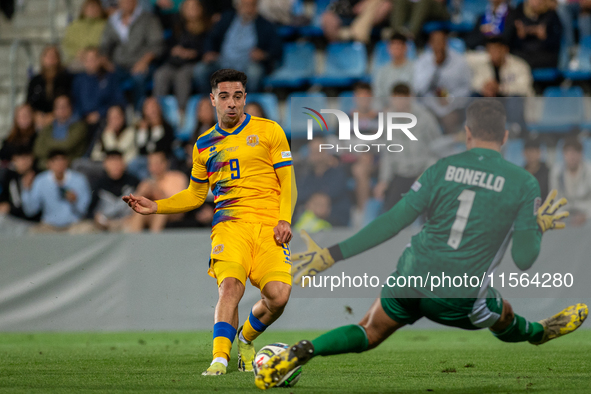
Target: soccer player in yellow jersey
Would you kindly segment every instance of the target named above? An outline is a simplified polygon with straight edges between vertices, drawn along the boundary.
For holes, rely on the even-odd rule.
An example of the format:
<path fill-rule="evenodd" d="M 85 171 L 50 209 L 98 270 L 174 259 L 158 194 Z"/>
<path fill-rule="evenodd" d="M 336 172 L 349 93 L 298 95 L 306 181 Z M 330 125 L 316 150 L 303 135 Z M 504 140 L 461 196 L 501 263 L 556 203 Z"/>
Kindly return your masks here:
<path fill-rule="evenodd" d="M 221 375 L 226 373 L 233 339 L 237 336 L 238 350 L 238 370 L 252 371 L 252 363 L 256 354 L 252 341 L 282 314 L 291 292 L 291 265 L 289 243 L 292 237 L 291 216 L 296 197 L 295 178 L 293 174 L 291 152 L 284 132 L 277 122 L 244 114 L 247 75 L 236 70 L 222 69 L 211 75 L 212 92 L 210 98 L 217 111 L 218 123 L 198 138 L 193 151 L 193 165 L 190 185 L 187 189 L 167 199 L 152 201 L 144 197 L 130 195 L 123 198 L 135 212 L 142 214 L 170 214 L 190 211 L 200 206 L 205 200 L 209 186 L 214 195 L 216 205 L 211 236 L 212 244 L 208 274 L 217 279 L 219 296 L 215 311 L 215 321 L 213 333 L 213 361 L 203 375 Z M 261 299 L 253 307 L 249 317 L 238 330 L 238 304 L 243 295 L 247 277 L 261 292 Z"/>

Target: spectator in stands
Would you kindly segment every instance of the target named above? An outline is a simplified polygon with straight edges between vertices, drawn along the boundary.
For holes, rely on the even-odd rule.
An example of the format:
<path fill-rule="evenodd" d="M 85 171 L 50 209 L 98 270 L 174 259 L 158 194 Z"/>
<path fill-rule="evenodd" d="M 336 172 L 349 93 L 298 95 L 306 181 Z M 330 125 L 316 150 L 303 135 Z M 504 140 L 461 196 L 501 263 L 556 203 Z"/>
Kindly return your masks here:
<path fill-rule="evenodd" d="M 259 0 L 258 10 L 262 17 L 275 24 L 282 25 L 300 25 L 305 22 L 311 22 L 307 18 L 303 16 L 303 4 L 295 0 Z M 293 14 L 295 10 L 298 14 Z M 298 7 L 297 12 L 294 8 Z"/>
<path fill-rule="evenodd" d="M 205 43 L 205 53 L 202 60 L 195 68 L 194 75 L 201 93 L 208 94 L 211 90 L 209 78 L 214 71 L 221 68 L 230 68 L 245 72 L 248 76 L 247 91 L 253 92 L 259 90 L 264 72 L 270 72 L 276 62 L 281 60 L 282 44 L 274 26 L 257 13 L 257 0 L 237 0 L 237 11 L 227 11 L 221 18 L 219 22 L 214 25 Z"/>
<path fill-rule="evenodd" d="M 514 54 L 522 58 L 529 64 L 531 68 L 556 68 L 558 65 L 559 53 L 563 30 L 557 13 L 549 7 L 549 1 L 545 0 L 526 0 L 517 6 L 510 19 L 513 28 L 511 49 Z"/>
<path fill-rule="evenodd" d="M 168 198 L 177 193 L 187 188 L 189 182 L 187 176 L 181 172 L 177 171 L 171 171 L 169 168 L 169 163 L 166 152 L 160 151 L 154 151 L 148 155 L 148 165 L 150 178 L 141 182 L 137 190 L 137 194 L 144 196 L 153 200 L 163 199 Z M 169 215 L 152 215 L 146 216 L 138 214 L 133 214 L 129 224 L 128 231 L 133 232 L 140 232 L 147 227 L 152 232 L 159 232 L 163 230 L 167 222 L 174 222 L 182 219 L 183 214 Z"/>
<path fill-rule="evenodd" d="M 127 225 L 131 217 L 131 213 L 127 205 L 122 199 L 123 195 L 128 195 L 134 193 L 139 183 L 138 179 L 132 175 L 126 172 L 126 167 L 124 158 L 121 152 L 115 150 L 111 151 L 106 151 L 103 163 L 104 171 L 104 175 L 99 178 L 93 188 L 94 192 L 92 201 L 89 210 L 94 220 L 96 226 L 101 229 L 111 231 L 122 231 Z"/>
<path fill-rule="evenodd" d="M 314 194 L 321 193 L 328 195 L 330 198 L 331 211 L 327 221 L 334 226 L 348 226 L 350 217 L 351 202 L 347 185 L 347 175 L 345 169 L 339 162 L 338 158 L 326 151 L 319 152 L 320 144 L 326 143 L 325 138 L 315 138 L 308 143 L 308 156 L 305 163 L 301 163 L 303 167 L 298 178 L 298 206 L 303 208 Z M 301 213 L 303 209 L 295 209 Z"/>
<path fill-rule="evenodd" d="M 488 38 L 495 37 L 503 37 L 506 42 L 510 42 L 512 29 L 507 24 L 508 17 L 513 10 L 510 6 L 508 0 L 489 0 L 485 13 L 479 16 L 472 32 L 468 34 L 465 40 L 466 46 L 471 49 L 475 49 L 480 46 L 485 46 Z"/>
<path fill-rule="evenodd" d="M 416 179 L 431 165 L 436 161 L 438 154 L 435 148 L 437 142 L 443 136 L 436 118 L 423 106 L 411 97 L 411 92 L 408 85 L 400 84 L 393 87 L 389 112 L 406 112 L 414 114 L 417 119 L 417 125 L 413 127 L 413 134 L 417 137 L 417 141 L 413 141 L 404 145 L 404 150 L 395 154 L 389 153 L 380 154 L 380 162 L 378 178 L 378 183 L 374 189 L 374 197 L 383 202 L 382 210 L 387 211 L 395 205 L 410 188 Z"/>
<path fill-rule="evenodd" d="M 233 0 L 203 0 L 203 4 L 205 8 L 207 14 L 212 16 L 212 22 L 214 23 L 218 22 L 221 18 L 222 14 L 226 12 L 234 10 L 233 4 Z"/>
<path fill-rule="evenodd" d="M 559 0 L 556 12 L 557 12 L 563 27 L 564 39 L 564 44 L 568 48 L 575 46 L 575 22 L 577 25 L 580 42 L 587 37 L 591 36 L 591 1 L 587 0 Z"/>
<path fill-rule="evenodd" d="M 448 48 L 446 31 L 439 30 L 431 33 L 429 39 L 431 51 L 425 51 L 415 62 L 413 81 L 413 90 L 417 96 L 425 96 L 424 102 L 436 115 L 441 123 L 446 134 L 456 133 L 460 128 L 465 105 L 465 101 L 460 98 L 471 96 L 471 70 L 464 56 Z"/>
<path fill-rule="evenodd" d="M 27 91 L 27 102 L 31 105 L 35 112 L 35 123 L 37 127 L 41 128 L 51 123 L 53 119 L 52 113 L 55 98 L 61 95 L 69 95 L 71 90 L 72 77 L 64 68 L 61 61 L 61 56 L 57 46 L 51 45 L 44 48 L 41 55 L 41 71 L 30 80 Z"/>
<path fill-rule="evenodd" d="M 0 151 L 0 163 L 10 161 L 12 156 L 16 150 L 24 148 L 32 149 L 36 138 L 36 133 L 34 121 L 33 110 L 29 104 L 24 104 L 16 108 L 14 118 L 13 125 L 7 137 L 3 142 Z"/>
<path fill-rule="evenodd" d="M 86 0 L 82 5 L 79 17 L 66 27 L 64 38 L 61 43 L 66 57 L 66 62 L 70 68 L 78 70 L 82 67 L 84 50 L 88 47 L 99 47 L 103 31 L 107 21 L 107 16 L 99 0 Z"/>
<path fill-rule="evenodd" d="M 84 72 L 77 75 L 74 79 L 72 89 L 72 96 L 77 116 L 84 120 L 89 127 L 90 134 L 92 135 L 98 126 L 99 122 L 105 119 L 109 108 L 116 105 L 125 106 L 126 104 L 123 92 L 114 73 L 111 73 L 105 70 L 98 47 L 89 47 L 84 50 L 83 60 Z"/>
<path fill-rule="evenodd" d="M 396 84 L 403 83 L 411 86 L 413 79 L 413 73 L 414 67 L 413 62 L 407 58 L 407 40 L 405 36 L 399 33 L 394 33 L 389 41 L 388 50 L 391 58 L 391 62 L 379 68 L 372 81 L 373 91 L 376 97 L 384 98 L 384 103 L 386 103 L 392 89 Z"/>
<path fill-rule="evenodd" d="M 310 233 L 315 233 L 332 229 L 332 225 L 326 220 L 329 218 L 331 211 L 331 199 L 326 193 L 314 193 L 308 200 L 305 207 L 306 209 L 300 217 L 294 227 L 294 231 L 297 232 L 304 230 Z"/>
<path fill-rule="evenodd" d="M 31 232 L 60 232 L 79 233 L 90 232 L 94 230 L 93 224 L 83 221 L 91 200 L 91 191 L 85 176 L 69 169 L 68 153 L 60 150 L 53 150 L 49 153 L 47 163 L 49 170 L 40 174 L 32 181 L 23 182 L 22 203 L 23 209 L 27 216 L 32 217 L 41 212 L 41 224 L 32 228 Z"/>
<path fill-rule="evenodd" d="M 356 227 L 360 226 L 362 220 L 366 202 L 370 195 L 371 190 L 372 176 L 375 171 L 376 157 L 372 152 L 346 152 L 340 158 L 345 162 L 351 163 L 351 173 L 355 182 L 355 208 L 352 213 L 352 224 Z M 357 82 L 353 88 L 353 96 L 354 106 L 350 110 L 348 114 L 350 119 L 354 119 L 354 113 L 357 113 L 357 121 L 358 128 L 361 133 L 365 133 L 374 134 L 379 127 L 379 123 L 378 114 L 370 85 L 363 82 Z M 357 143 L 366 143 L 354 137 L 353 137 Z"/>
<path fill-rule="evenodd" d="M 125 113 L 122 107 L 118 106 L 114 106 L 108 109 L 106 124 L 99 139 L 95 143 L 92 148 L 91 155 L 91 159 L 95 161 L 103 161 L 107 156 L 107 152 L 112 151 L 116 151 L 121 154 L 125 163 L 129 163 L 137 156 L 137 148 L 135 142 L 135 129 L 126 125 Z"/>
<path fill-rule="evenodd" d="M 119 0 L 119 10 L 111 15 L 103 33 L 101 44 L 101 51 L 113 64 L 120 81 L 123 82 L 131 79 L 133 83 L 133 97 L 134 103 L 137 109 L 141 99 L 145 96 L 146 84 L 149 79 L 151 63 L 163 53 L 163 31 L 157 18 L 138 5 L 138 0 Z"/>
<path fill-rule="evenodd" d="M 204 9 L 199 0 L 186 0 L 183 4 L 181 10 L 182 21 L 174 32 L 174 45 L 167 60 L 154 74 L 154 96 L 166 96 L 172 87 L 178 103 L 179 113 L 179 119 L 184 119 L 184 113 L 192 88 L 192 80 L 193 68 L 203 55 L 203 50 L 206 34 L 209 28 L 209 17 L 205 14 Z"/>
<path fill-rule="evenodd" d="M 543 198 L 548 195 L 549 189 L 549 175 L 550 171 L 546 164 L 541 161 L 541 155 L 540 142 L 535 139 L 528 139 L 524 145 L 523 155 L 525 159 L 525 169 L 533 175 L 538 181 L 540 188 L 541 194 Z"/>
<path fill-rule="evenodd" d="M 87 145 L 87 134 L 86 125 L 75 116 L 73 114 L 70 98 L 66 95 L 61 95 L 56 98 L 54 104 L 54 116 L 55 120 L 50 124 L 42 129 L 36 139 L 34 146 L 34 150 L 40 169 L 46 169 L 50 152 L 54 150 L 59 150 L 64 151 L 70 161 L 82 156 L 85 153 Z"/>
<path fill-rule="evenodd" d="M 211 128 L 215 126 L 216 122 L 214 108 L 211 103 L 209 96 L 201 98 L 197 104 L 196 116 L 196 120 L 197 120 L 195 129 L 191 138 L 192 145 L 194 145 L 198 137 L 205 132 Z M 245 112 L 250 113 L 246 111 L 247 104 L 245 107 Z M 191 152 L 192 155 L 192 149 Z"/>
<path fill-rule="evenodd" d="M 23 185 L 31 184 L 36 174 L 34 166 L 35 161 L 31 147 L 19 146 L 13 151 L 9 167 L 5 169 L 0 177 L 0 214 L 9 215 L 14 218 L 39 222 L 40 215 L 36 215 L 30 218 L 24 213 L 22 205 L 22 197 Z"/>
<path fill-rule="evenodd" d="M 186 0 L 150 0 L 151 6 L 152 4 L 153 11 L 158 17 L 163 28 L 167 30 L 172 29 L 174 25 L 175 21 L 179 14 L 182 4 Z"/>
<path fill-rule="evenodd" d="M 321 15 L 321 24 L 324 35 L 329 42 L 342 40 L 347 41 L 351 40 L 369 43 L 371 32 L 373 27 L 381 24 L 389 15 L 392 5 L 390 1 L 380 0 L 336 0 L 330 4 L 325 12 Z"/>
<path fill-rule="evenodd" d="M 175 136 L 173 128 L 166 122 L 162 115 L 162 111 L 160 105 L 155 97 L 149 97 L 144 101 L 143 108 L 143 116 L 136 128 L 136 138 L 135 143 L 138 150 L 138 155 L 129 165 L 129 171 L 141 180 L 149 176 L 147 165 L 147 155 L 156 151 L 165 152 L 168 156 L 172 150 L 172 145 Z"/>
<path fill-rule="evenodd" d="M 466 59 L 472 70 L 472 89 L 475 94 L 485 97 L 522 96 L 534 96 L 533 83 L 533 79 L 530 67 L 524 60 L 516 56 L 509 54 L 509 47 L 502 37 L 498 36 L 487 39 L 486 52 L 471 52 L 466 55 Z"/>
<path fill-rule="evenodd" d="M 448 21 L 450 17 L 447 7 L 447 0 L 393 0 L 393 7 L 390 18 L 391 26 L 395 32 L 399 32 L 405 35 L 409 38 L 413 40 L 418 37 L 425 22 L 430 21 Z"/>
<path fill-rule="evenodd" d="M 583 147 L 580 141 L 575 137 L 571 137 L 565 141 L 563 148 L 564 163 L 557 163 L 552 169 L 550 179 L 550 189 L 558 189 L 558 198 L 565 197 L 568 201 L 568 210 L 570 213 L 570 223 L 574 226 L 582 226 L 591 216 L 591 164 L 587 161 L 583 160 Z"/>
<path fill-rule="evenodd" d="M 263 118 L 267 119 L 267 116 L 261 104 L 257 102 L 250 102 L 245 105 L 245 107 L 244 112 L 249 114 L 252 116 Z"/>

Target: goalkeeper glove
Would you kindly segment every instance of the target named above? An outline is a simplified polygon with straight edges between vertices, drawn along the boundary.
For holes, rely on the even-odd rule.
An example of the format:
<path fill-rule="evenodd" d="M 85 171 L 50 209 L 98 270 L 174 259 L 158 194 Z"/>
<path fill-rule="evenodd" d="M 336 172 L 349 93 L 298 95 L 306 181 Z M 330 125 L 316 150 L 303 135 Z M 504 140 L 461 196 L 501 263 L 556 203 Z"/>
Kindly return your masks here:
<path fill-rule="evenodd" d="M 553 189 L 549 194 L 542 206 L 537 210 L 537 222 L 542 233 L 551 229 L 565 229 L 565 223 L 557 221 L 569 216 L 569 212 L 563 212 L 556 214 L 557 211 L 563 206 L 567 204 L 566 198 L 561 198 L 558 202 L 554 203 L 554 200 L 557 195 L 557 190 Z"/>
<path fill-rule="evenodd" d="M 335 262 L 335 260 L 327 248 L 320 248 L 317 243 L 313 240 L 305 230 L 301 230 L 300 234 L 303 240 L 305 241 L 307 249 L 305 252 L 292 255 L 292 268 L 294 280 L 294 283 L 303 285 L 302 280 L 303 276 L 313 276 L 320 272 L 325 270 L 332 266 Z"/>

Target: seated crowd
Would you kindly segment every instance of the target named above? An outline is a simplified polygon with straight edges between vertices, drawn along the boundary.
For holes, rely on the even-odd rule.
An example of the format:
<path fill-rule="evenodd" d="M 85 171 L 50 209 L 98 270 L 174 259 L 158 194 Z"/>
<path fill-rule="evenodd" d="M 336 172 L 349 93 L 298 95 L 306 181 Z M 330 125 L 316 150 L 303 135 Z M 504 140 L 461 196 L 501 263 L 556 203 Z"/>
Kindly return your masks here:
<path fill-rule="evenodd" d="M 0 147 L 0 215 L 29 223 L 32 232 L 160 231 L 166 228 L 209 227 L 213 217 L 212 195 L 203 207 L 183 215 L 143 217 L 132 213 L 119 197 L 132 192 L 154 199 L 166 198 L 187 187 L 191 169 L 191 152 L 197 137 L 217 123 L 209 97 L 209 75 L 218 68 L 234 68 L 248 73 L 247 93 L 266 89 L 265 79 L 280 62 L 283 48 L 277 26 L 308 23 L 293 11 L 296 1 L 239 0 L 235 2 L 211 0 L 85 0 L 79 18 L 69 25 L 60 46 L 51 45 L 42 50 L 39 73 L 30 80 L 25 103 L 15 110 L 13 125 Z M 456 152 L 463 139 L 463 113 L 468 97 L 505 97 L 509 121 L 520 126 L 512 138 L 525 138 L 525 168 L 537 177 L 544 195 L 552 187 L 569 199 L 572 225 L 583 225 L 591 215 L 591 163 L 585 162 L 581 140 L 569 136 L 560 147 L 562 159 L 549 168 L 542 160 L 540 142 L 527 134 L 521 101 L 510 102 L 510 98 L 535 96 L 532 68 L 557 67 L 560 42 L 577 43 L 573 21 L 577 4 L 586 16 L 586 1 L 555 4 L 552 0 L 526 0 L 515 7 L 505 0 L 491 0 L 472 31 L 462 36 L 468 52 L 450 46 L 449 30 L 441 25 L 424 34 L 423 27 L 427 21 L 449 21 L 451 17 L 446 0 L 335 0 L 320 15 L 323 43 L 353 40 L 371 45 L 376 27 L 390 31 L 387 47 L 391 61 L 373 70 L 370 83 L 358 82 L 353 87 L 354 107 L 361 129 L 374 130 L 378 111 L 411 112 L 417 116 L 418 141 L 396 154 L 317 153 L 319 144 L 326 142 L 327 136 L 293 144 L 299 196 L 292 225 L 313 232 L 337 226 L 363 225 L 398 202 L 417 178 L 436 159 Z M 195 108 L 195 127 L 190 137 L 181 139 L 163 113 L 161 97 L 173 94 L 177 102 L 179 126 L 185 121 L 190 98 L 195 93 L 202 95 Z M 591 34 L 591 22 L 578 16 L 578 41 Z M 251 101 L 245 111 L 256 116 L 265 116 L 263 107 Z M 414 49 L 423 46 L 416 56 Z"/>

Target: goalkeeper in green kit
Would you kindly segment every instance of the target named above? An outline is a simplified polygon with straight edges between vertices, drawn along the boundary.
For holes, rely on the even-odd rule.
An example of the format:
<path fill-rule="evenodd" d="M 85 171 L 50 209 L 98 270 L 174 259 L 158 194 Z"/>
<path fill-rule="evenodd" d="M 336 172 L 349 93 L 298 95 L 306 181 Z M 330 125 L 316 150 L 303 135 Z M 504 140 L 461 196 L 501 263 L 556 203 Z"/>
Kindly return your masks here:
<path fill-rule="evenodd" d="M 487 328 L 503 342 L 527 342 L 538 345 L 576 330 L 588 315 L 588 306 L 578 303 L 540 322 L 532 322 L 515 313 L 510 305 L 487 281 L 488 276 L 499 265 L 512 237 L 512 258 L 520 269 L 525 270 L 532 266 L 538 256 L 543 233 L 548 230 L 565 228 L 559 220 L 568 216 L 568 212 L 557 212 L 566 202 L 565 198 L 555 203 L 556 191 L 552 191 L 542 205 L 538 181 L 524 169 L 504 160 L 499 151 L 508 138 L 505 110 L 500 102 L 488 99 L 481 99 L 473 102 L 466 110 L 466 151 L 440 160 L 425 171 L 398 204 L 347 240 L 328 248 L 320 248 L 307 234 L 301 233 L 309 247 L 305 253 L 291 254 L 295 284 L 331 267 L 336 262 L 357 255 L 386 241 L 411 224 L 424 212 L 429 219 L 401 255 L 392 277 L 426 276 L 432 274 L 480 276 L 486 272 L 482 286 L 457 295 L 444 288 L 407 288 L 384 286 L 380 295 L 358 325 L 343 326 L 328 332 L 311 341 L 303 340 L 270 359 L 260 370 L 255 379 L 256 386 L 263 389 L 274 387 L 285 374 L 315 357 L 365 351 L 376 347 L 398 329 L 423 317 L 444 325 L 472 330 Z"/>

